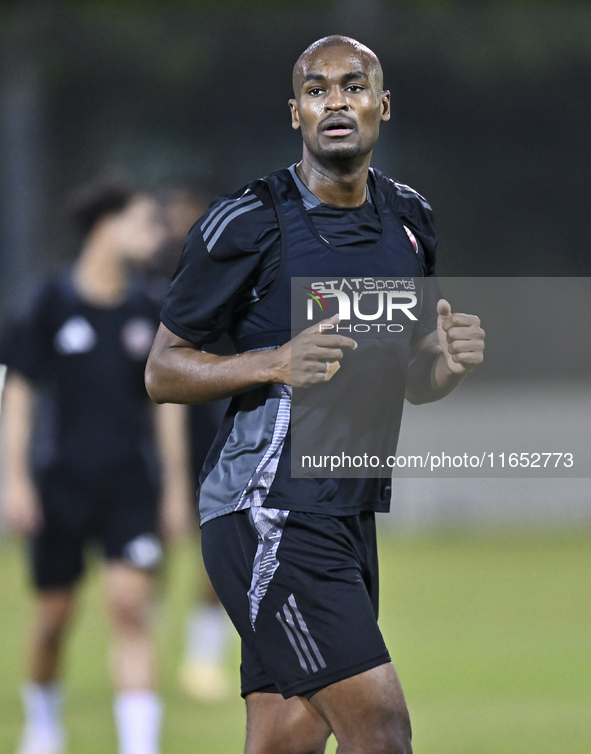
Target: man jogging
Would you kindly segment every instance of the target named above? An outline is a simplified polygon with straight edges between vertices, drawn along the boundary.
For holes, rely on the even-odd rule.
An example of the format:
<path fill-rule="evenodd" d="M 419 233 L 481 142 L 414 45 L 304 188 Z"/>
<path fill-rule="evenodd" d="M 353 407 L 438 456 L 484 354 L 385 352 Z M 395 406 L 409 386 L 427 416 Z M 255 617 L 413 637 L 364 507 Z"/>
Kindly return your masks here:
<path fill-rule="evenodd" d="M 341 360 L 353 362 L 356 340 L 315 325 L 292 338 L 290 300 L 292 278 L 430 277 L 434 274 L 435 235 L 430 207 L 418 193 L 369 167 L 381 123 L 390 118 L 390 94 L 383 90 L 381 65 L 373 52 L 349 37 L 330 36 L 314 43 L 299 57 L 293 72 L 294 99 L 290 100 L 293 127 L 301 130 L 304 144 L 302 162 L 255 181 L 231 196 L 219 197 L 192 230 L 168 295 L 146 373 L 148 390 L 154 401 L 188 403 L 235 396 L 205 466 L 200 491 L 203 554 L 210 578 L 242 638 L 242 691 L 247 707 L 246 754 L 306 754 L 322 752 L 332 731 L 343 754 L 410 754 L 411 728 L 402 689 L 377 624 L 377 563 L 374 512 L 389 509 L 389 480 L 292 478 L 290 463 L 290 403 L 292 390 L 317 386 L 331 377 Z M 417 403 L 435 400 L 449 393 L 482 359 L 484 334 L 475 316 L 452 313 L 447 301 L 424 303 L 399 363 L 399 377 L 384 400 L 401 407 L 408 375 L 407 398 Z M 200 349 L 225 329 L 232 336 L 238 355 L 220 358 Z M 323 324 L 338 324 L 336 316 Z"/>

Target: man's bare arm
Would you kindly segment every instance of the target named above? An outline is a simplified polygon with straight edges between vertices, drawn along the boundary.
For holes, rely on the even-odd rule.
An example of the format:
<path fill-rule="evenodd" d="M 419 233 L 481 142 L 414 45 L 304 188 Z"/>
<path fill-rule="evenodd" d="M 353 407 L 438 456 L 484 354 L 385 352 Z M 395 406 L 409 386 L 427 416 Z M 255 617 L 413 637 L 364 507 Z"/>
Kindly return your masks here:
<path fill-rule="evenodd" d="M 320 331 L 320 323 L 309 328 L 281 347 L 229 356 L 219 356 L 201 351 L 196 345 L 177 336 L 161 324 L 156 336 L 146 367 L 146 387 L 151 398 L 157 403 L 201 403 L 236 395 L 264 384 L 275 383 L 305 387 L 325 380 L 328 365 L 343 358 L 343 348 L 357 348 L 357 343 L 353 339 Z M 338 318 L 334 317 L 323 322 L 336 323 Z"/>
<path fill-rule="evenodd" d="M 194 344 L 177 336 L 161 324 L 155 338 L 146 367 L 146 387 L 151 399 L 157 403 L 201 403 L 219 399 L 243 392 L 253 387 L 275 381 L 277 367 L 270 351 L 265 351 L 229 356 L 219 356 L 202 351 Z"/>
<path fill-rule="evenodd" d="M 190 531 L 195 522 L 194 499 L 191 476 L 189 450 L 190 444 L 188 423 L 189 419 L 187 406 L 181 405 L 166 404 L 154 407 L 155 434 L 160 458 L 162 480 L 160 506 L 160 518 L 161 532 L 166 542 L 172 542 Z"/>
<path fill-rule="evenodd" d="M 36 391 L 31 382 L 16 372 L 8 372 L 3 396 L 2 419 L 4 458 L 3 468 L 4 506 L 5 519 L 8 529 L 14 533 L 24 535 L 30 534 L 40 525 L 42 517 L 40 504 L 37 491 L 29 469 L 29 459 Z"/>
<path fill-rule="evenodd" d="M 420 340 L 411 353 L 407 384 L 406 398 L 413 404 L 418 404 L 435 401 L 448 395 L 461 381 L 470 372 L 483 361 L 484 343 L 485 334 L 478 317 L 460 313 L 452 313 L 449 303 L 442 299 L 437 304 L 438 318 L 437 329 Z"/>

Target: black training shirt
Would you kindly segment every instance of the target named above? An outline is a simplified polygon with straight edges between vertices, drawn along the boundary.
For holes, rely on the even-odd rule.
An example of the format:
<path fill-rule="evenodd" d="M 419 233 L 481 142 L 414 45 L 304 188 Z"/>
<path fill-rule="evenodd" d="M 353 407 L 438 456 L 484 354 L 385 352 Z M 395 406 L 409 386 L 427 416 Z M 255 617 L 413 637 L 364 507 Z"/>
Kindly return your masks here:
<path fill-rule="evenodd" d="M 114 307 L 97 307 L 86 302 L 76 293 L 69 274 L 51 280 L 42 287 L 24 317 L 14 325 L 9 337 L 5 338 L 3 358 L 9 369 L 19 373 L 32 382 L 39 393 L 40 401 L 34 447 L 34 467 L 36 471 L 57 467 L 88 481 L 134 462 L 153 467 L 151 416 L 153 408 L 144 386 L 144 367 L 158 324 L 158 311 L 154 302 L 139 290 L 132 290 L 124 302 Z"/>
<path fill-rule="evenodd" d="M 297 179 L 292 169 L 275 172 L 229 196 L 218 197 L 191 230 L 161 313 L 162 322 L 171 332 L 199 346 L 216 340 L 223 330 L 233 336 L 237 351 L 281 345 L 290 338 L 290 293 L 286 282 L 296 276 L 360 276 L 429 277 L 433 275 L 436 239 L 430 207 L 420 194 L 376 171 L 370 172 L 371 194 L 361 208 L 341 208 L 322 205 Z M 206 462 L 201 479 L 200 510 L 202 523 L 214 517 L 256 506 L 346 515 L 365 510 L 387 510 L 389 503 L 389 479 L 292 479 L 289 465 L 291 387 L 270 384 L 235 397 Z M 391 434 L 397 434 L 405 386 L 408 341 L 400 344 L 398 377 L 386 415 L 393 417 Z M 420 338 L 437 327 L 434 301 L 423 302 L 421 316 L 412 329 L 411 339 Z"/>

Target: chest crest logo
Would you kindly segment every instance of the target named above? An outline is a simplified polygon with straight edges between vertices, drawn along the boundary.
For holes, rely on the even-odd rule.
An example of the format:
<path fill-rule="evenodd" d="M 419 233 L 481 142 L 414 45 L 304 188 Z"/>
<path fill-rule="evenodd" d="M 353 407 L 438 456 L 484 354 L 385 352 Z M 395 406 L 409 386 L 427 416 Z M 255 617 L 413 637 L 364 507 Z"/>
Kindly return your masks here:
<path fill-rule="evenodd" d="M 142 317 L 136 317 L 128 321 L 121 330 L 121 341 L 126 351 L 133 359 L 138 360 L 147 358 L 153 342 L 155 334 L 155 330 L 154 326 L 149 320 Z"/>
<path fill-rule="evenodd" d="M 54 346 L 56 351 L 63 355 L 79 354 L 89 352 L 95 346 L 97 338 L 96 332 L 86 318 L 80 315 L 76 315 L 69 318 L 62 326 L 56 334 L 54 340 Z"/>
<path fill-rule="evenodd" d="M 414 249 L 415 253 L 418 253 L 418 243 L 416 237 L 408 227 L 404 225 L 405 226 L 403 226 L 409 238 Z"/>

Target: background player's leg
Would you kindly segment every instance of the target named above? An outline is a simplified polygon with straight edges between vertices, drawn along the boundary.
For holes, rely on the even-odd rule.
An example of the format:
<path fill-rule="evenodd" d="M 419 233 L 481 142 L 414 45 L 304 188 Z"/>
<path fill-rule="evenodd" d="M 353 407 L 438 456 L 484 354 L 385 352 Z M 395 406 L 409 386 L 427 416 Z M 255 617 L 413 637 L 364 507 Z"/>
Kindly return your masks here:
<path fill-rule="evenodd" d="M 179 679 L 183 690 L 194 699 L 206 701 L 217 701 L 225 698 L 229 695 L 231 687 L 229 676 L 224 664 L 227 648 L 232 635 L 231 623 L 208 578 L 205 574 L 201 594 L 188 615 L 184 656 L 180 670 Z"/>
<path fill-rule="evenodd" d="M 64 733 L 61 720 L 61 692 L 58 682 L 60 670 L 61 649 L 74 609 L 76 593 L 74 587 L 46 590 L 36 591 L 34 614 L 28 652 L 28 666 L 29 680 L 23 688 L 23 697 L 25 716 L 25 725 L 23 737 L 18 754 L 58 754 L 63 750 L 64 740 Z"/>
<path fill-rule="evenodd" d="M 325 750 L 326 742 L 331 732 L 330 728 L 314 708 L 304 698 L 296 697 L 285 700 L 280 694 L 268 693 L 253 693 L 246 696 L 247 718 L 247 734 L 244 754 L 322 754 Z"/>
<path fill-rule="evenodd" d="M 155 579 L 152 572 L 112 562 L 105 567 L 105 587 L 107 607 L 113 632 L 112 671 L 116 694 L 114 707 L 118 732 L 120 754 L 158 754 L 161 713 L 161 702 L 155 691 L 155 656 L 152 632 L 152 597 Z"/>
<path fill-rule="evenodd" d="M 370 670 L 330 685 L 313 696 L 310 703 L 331 726 L 339 745 L 338 754 L 412 754 L 410 719 L 401 686 L 393 664 L 387 663 Z"/>
<path fill-rule="evenodd" d="M 233 632 L 230 621 L 206 574 L 188 616 L 184 653 L 179 672 L 180 685 L 189 696 L 199 701 L 216 701 L 227 697 L 231 691 L 231 680 L 224 664 Z M 221 424 L 229 404 L 229 399 L 209 403 L 189 406 L 190 456 L 194 485 L 196 489 L 203 465 Z M 207 348 L 213 353 L 223 355 L 235 352 L 228 338 L 222 338 L 221 342 Z M 203 572 L 203 566 L 200 558 L 198 569 Z M 183 243 L 189 228 L 186 228 L 182 241 Z"/>
<path fill-rule="evenodd" d="M 76 595 L 75 587 L 67 587 L 58 589 L 37 592 L 36 596 L 33 623 L 29 646 L 28 662 L 30 679 L 36 684 L 46 684 L 55 682 L 59 674 L 62 644 L 74 610 Z"/>

